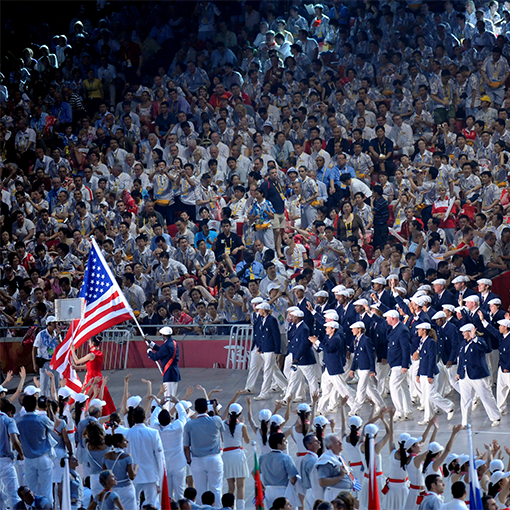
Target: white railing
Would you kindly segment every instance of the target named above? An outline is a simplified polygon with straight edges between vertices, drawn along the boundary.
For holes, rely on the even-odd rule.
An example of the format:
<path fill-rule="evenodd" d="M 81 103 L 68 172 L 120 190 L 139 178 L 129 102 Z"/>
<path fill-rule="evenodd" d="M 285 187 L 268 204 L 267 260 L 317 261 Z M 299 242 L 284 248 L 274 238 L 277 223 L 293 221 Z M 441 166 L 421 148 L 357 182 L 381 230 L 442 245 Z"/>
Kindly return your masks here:
<path fill-rule="evenodd" d="M 248 368 L 249 355 L 251 348 L 253 332 L 253 329 L 251 325 L 232 325 L 229 341 L 229 345 L 224 348 L 228 350 L 226 369 L 245 370 Z"/>

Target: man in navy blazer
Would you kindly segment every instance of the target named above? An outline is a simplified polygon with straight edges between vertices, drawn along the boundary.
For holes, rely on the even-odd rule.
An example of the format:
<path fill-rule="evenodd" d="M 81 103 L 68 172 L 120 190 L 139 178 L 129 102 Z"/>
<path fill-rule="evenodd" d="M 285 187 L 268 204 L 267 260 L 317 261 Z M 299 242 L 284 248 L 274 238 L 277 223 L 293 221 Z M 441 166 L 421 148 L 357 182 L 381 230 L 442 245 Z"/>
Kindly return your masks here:
<path fill-rule="evenodd" d="M 318 403 L 318 412 L 324 412 L 327 403 L 329 402 L 329 408 L 325 411 L 332 412 L 336 406 L 337 402 L 332 401 L 331 397 L 336 396 L 337 392 L 343 398 L 348 397 L 347 403 L 352 408 L 354 401 L 354 392 L 344 381 L 342 376 L 346 362 L 346 341 L 344 333 L 337 321 L 329 321 L 325 323 L 325 334 L 322 340 L 315 336 L 309 337 L 309 341 L 314 345 L 316 349 L 321 349 L 324 353 L 324 361 L 325 369 L 322 374 L 321 381 L 321 385 L 322 395 Z"/>
<path fill-rule="evenodd" d="M 299 309 L 291 311 L 291 320 L 295 325 L 295 329 L 293 337 L 289 344 L 288 348 L 289 352 L 288 356 L 292 356 L 292 366 L 286 392 L 282 403 L 286 404 L 291 395 L 295 394 L 300 382 L 300 375 L 304 376 L 309 384 L 310 395 L 314 395 L 318 390 L 318 385 L 316 365 L 316 358 L 309 340 L 310 334 L 310 330 L 304 321 L 304 312 Z"/>
<path fill-rule="evenodd" d="M 313 330 L 313 321 L 314 323 L 313 317 L 308 308 L 309 300 L 305 296 L 305 287 L 301 285 L 297 285 L 292 288 L 296 301 L 296 306 L 303 312 L 304 316 L 304 321 L 309 329 L 309 330 Z"/>
<path fill-rule="evenodd" d="M 492 280 L 485 278 L 483 278 L 477 281 L 480 300 L 480 307 L 484 312 L 489 310 L 489 301 L 500 297 L 498 295 L 491 291 L 492 285 Z"/>
<path fill-rule="evenodd" d="M 471 281 L 466 275 L 460 275 L 455 278 L 451 281 L 454 285 L 456 291 L 455 296 L 455 304 L 457 305 L 459 304 L 459 300 L 461 297 L 464 301 L 466 297 L 476 294 L 474 291 L 467 287 L 467 283 Z"/>
<path fill-rule="evenodd" d="M 456 305 L 455 297 L 451 292 L 446 289 L 446 280 L 441 278 L 440 278 L 433 281 L 432 283 L 435 294 L 432 300 L 432 307 L 437 311 L 441 310 L 443 304 L 449 304 Z"/>
<path fill-rule="evenodd" d="M 380 302 L 389 309 L 394 309 L 395 303 L 393 296 L 385 288 L 387 283 L 385 278 L 381 277 L 378 277 L 372 280 L 372 284 L 375 296 L 378 299 L 373 301 L 376 302 Z"/>
<path fill-rule="evenodd" d="M 473 400 L 476 395 L 481 400 L 493 427 L 500 426 L 501 415 L 487 380 L 490 373 L 487 364 L 485 355 L 487 351 L 487 345 L 483 337 L 477 335 L 477 331 L 473 323 L 467 323 L 459 328 L 464 338 L 460 345 L 459 352 L 457 378 L 459 382 L 461 401 L 462 425 L 465 426 L 470 422 L 470 416 Z M 480 315 L 484 316 L 480 313 L 478 317 L 481 323 Z"/>
<path fill-rule="evenodd" d="M 253 327 L 257 329 L 257 343 L 252 350 L 250 354 L 249 372 L 244 392 L 242 393 L 253 393 L 259 372 L 263 369 L 263 381 L 259 395 L 253 400 L 265 400 L 270 398 L 270 391 L 273 380 L 284 391 L 287 386 L 287 382 L 283 375 L 276 364 L 276 360 L 281 351 L 281 338 L 278 320 L 271 315 L 271 306 L 266 301 L 256 305 L 256 309 L 260 315 Z"/>

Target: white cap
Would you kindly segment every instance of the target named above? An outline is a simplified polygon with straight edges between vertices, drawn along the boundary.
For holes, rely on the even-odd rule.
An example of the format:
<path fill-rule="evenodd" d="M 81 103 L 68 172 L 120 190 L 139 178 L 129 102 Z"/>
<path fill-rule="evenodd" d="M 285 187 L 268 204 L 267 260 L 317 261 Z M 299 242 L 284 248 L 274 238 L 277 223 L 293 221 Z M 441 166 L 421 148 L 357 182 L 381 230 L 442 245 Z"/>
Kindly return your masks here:
<path fill-rule="evenodd" d="M 474 324 L 468 323 L 459 328 L 459 331 L 463 332 L 470 331 L 474 329 L 476 329 L 475 328 Z"/>
<path fill-rule="evenodd" d="M 271 306 L 267 302 L 263 302 L 259 304 L 254 308 L 261 310 L 271 310 Z"/>
<path fill-rule="evenodd" d="M 334 287 L 333 286 L 332 292 L 335 293 L 338 291 L 342 291 L 346 289 L 347 288 L 343 285 L 338 285 Z"/>
<path fill-rule="evenodd" d="M 126 404 L 129 409 L 130 407 L 134 408 L 138 407 L 142 400 L 143 399 L 139 396 L 135 395 L 128 398 Z"/>
<path fill-rule="evenodd" d="M 57 320 L 55 316 L 51 315 L 46 318 L 46 324 L 57 322 Z"/>
<path fill-rule="evenodd" d="M 1 385 L 0 386 L 0 392 L 6 392 L 9 390 Z"/>
<path fill-rule="evenodd" d="M 477 284 L 484 284 L 490 286 L 492 286 L 492 281 L 490 279 L 484 278 L 480 278 L 482 279 L 477 280 Z"/>
<path fill-rule="evenodd" d="M 450 453 L 446 458 L 445 460 L 445 464 L 448 466 L 449 464 L 455 460 L 459 459 L 459 455 L 458 455 L 454 453 Z"/>
<path fill-rule="evenodd" d="M 479 303 L 480 299 L 479 300 L 479 296 L 475 295 L 469 295 L 471 296 L 467 296 L 464 301 L 466 302 L 470 302 Z"/>
<path fill-rule="evenodd" d="M 510 328 L 510 320 L 506 319 L 503 319 L 498 321 L 498 324 L 504 326 L 508 328 Z"/>
<path fill-rule="evenodd" d="M 500 459 L 495 459 L 490 462 L 490 464 L 489 469 L 491 473 L 497 471 L 503 471 L 504 469 L 504 464 L 502 460 Z"/>
<path fill-rule="evenodd" d="M 192 407 L 192 403 L 190 401 L 182 400 L 180 402 L 186 411 Z"/>
<path fill-rule="evenodd" d="M 325 318 L 332 319 L 336 321 L 340 318 L 335 310 L 327 310 L 324 315 Z"/>
<path fill-rule="evenodd" d="M 411 301 L 420 307 L 425 306 L 423 305 L 427 302 L 424 299 L 425 296 L 416 296 L 416 295 L 411 298 Z"/>
<path fill-rule="evenodd" d="M 493 472 L 490 478 L 490 480 L 491 484 L 495 484 L 507 477 L 510 476 L 510 472 L 496 471 L 494 472 Z"/>
<path fill-rule="evenodd" d="M 282 425 L 285 421 L 285 420 L 282 416 L 278 414 L 273 414 L 270 419 L 270 423 L 273 423 L 277 425 L 278 426 Z"/>
<path fill-rule="evenodd" d="M 386 285 L 386 279 L 382 277 L 378 277 L 372 280 L 372 284 L 375 283 L 381 284 L 382 285 Z"/>
<path fill-rule="evenodd" d="M 462 312 L 467 309 L 465 308 L 467 307 L 462 306 L 458 306 L 460 307 L 456 307 L 454 310 L 457 312 Z"/>
<path fill-rule="evenodd" d="M 300 403 L 297 409 L 298 412 L 304 412 L 308 413 L 311 412 L 311 408 L 309 404 L 307 403 Z"/>
<path fill-rule="evenodd" d="M 428 294 L 426 292 L 425 290 L 418 290 L 418 291 L 414 293 L 413 297 L 417 298 Z"/>
<path fill-rule="evenodd" d="M 259 416 L 259 421 L 269 421 L 271 418 L 272 414 L 270 410 L 268 409 L 262 409 L 259 413 L 258 418 Z"/>
<path fill-rule="evenodd" d="M 270 283 L 272 284 L 268 285 L 268 291 L 275 290 L 279 290 L 281 286 L 279 283 Z"/>
<path fill-rule="evenodd" d="M 163 336 L 169 336 L 173 334 L 173 331 L 171 327 L 165 326 L 159 330 L 159 334 Z"/>
<path fill-rule="evenodd" d="M 339 329 L 339 323 L 335 321 L 329 321 L 331 322 L 326 322 L 324 326 L 327 327 L 333 328 L 335 329 Z"/>
<path fill-rule="evenodd" d="M 350 288 L 348 288 L 344 291 L 346 292 L 348 297 L 350 297 L 354 295 L 355 293 L 354 289 Z"/>
<path fill-rule="evenodd" d="M 428 451 L 432 453 L 432 454 L 436 454 L 444 450 L 444 447 L 437 442 L 431 442 L 428 447 Z"/>
<path fill-rule="evenodd" d="M 467 463 L 470 459 L 469 455 L 464 454 L 460 456 L 458 460 L 459 466 L 461 466 Z"/>
<path fill-rule="evenodd" d="M 432 282 L 432 285 L 439 285 L 446 286 L 446 280 L 441 278 L 438 278 Z"/>
<path fill-rule="evenodd" d="M 477 459 L 476 461 L 475 459 L 475 469 L 479 469 L 478 468 L 485 464 L 485 460 L 481 459 Z"/>
<path fill-rule="evenodd" d="M 41 390 L 33 385 L 28 385 L 24 390 L 24 394 L 27 395 L 33 395 L 36 393 L 40 393 Z"/>
<path fill-rule="evenodd" d="M 454 284 L 466 282 L 469 282 L 469 278 L 468 277 L 463 275 L 460 275 L 458 276 L 452 280 L 453 285 Z"/>
<path fill-rule="evenodd" d="M 404 293 L 404 294 L 407 293 L 407 289 L 405 287 L 399 286 L 397 287 L 395 287 L 395 289 L 396 291 Z"/>
<path fill-rule="evenodd" d="M 395 310 L 389 310 L 382 315 L 384 316 L 382 317 L 399 318 L 399 313 Z"/>
<path fill-rule="evenodd" d="M 319 415 L 314 418 L 314 423 L 313 421 L 314 426 L 318 426 L 323 427 L 328 426 L 330 422 L 325 416 Z"/>
<path fill-rule="evenodd" d="M 209 403 L 207 406 L 207 412 L 214 412 L 214 404 Z M 217 403 L 216 408 L 217 411 L 220 411 L 222 407 L 223 406 L 219 403 Z"/>
<path fill-rule="evenodd" d="M 292 315 L 296 317 L 304 317 L 304 312 L 298 309 L 298 310 L 291 312 Z"/>
<path fill-rule="evenodd" d="M 498 305 L 498 306 L 502 304 L 501 299 L 497 298 L 495 298 L 488 301 L 489 306 L 490 305 Z"/>
<path fill-rule="evenodd" d="M 263 298 L 259 297 L 254 297 L 256 298 L 253 298 L 250 302 L 252 305 L 262 303 L 264 301 Z"/>
<path fill-rule="evenodd" d="M 406 441 L 411 437 L 410 434 L 404 432 L 400 434 L 398 442 L 401 443 Z"/>
<path fill-rule="evenodd" d="M 82 403 L 89 399 L 89 396 L 85 394 L 81 393 L 77 393 L 74 397 L 74 400 L 79 403 Z"/>
<path fill-rule="evenodd" d="M 431 324 L 426 322 L 425 322 L 418 324 L 416 327 L 416 329 L 423 329 L 428 330 L 432 329 Z"/>
<path fill-rule="evenodd" d="M 106 401 L 102 400 L 96 398 L 96 399 L 91 400 L 89 405 L 90 407 L 92 406 L 103 407 L 106 405 Z"/>
<path fill-rule="evenodd" d="M 446 318 L 446 314 L 442 311 L 440 311 L 433 315 L 434 316 L 430 319 L 435 320 L 445 318 Z"/>
<path fill-rule="evenodd" d="M 369 434 L 374 435 L 378 434 L 379 428 L 376 424 L 372 423 L 366 425 L 364 430 L 365 434 Z"/>
<path fill-rule="evenodd" d="M 368 301 L 365 299 L 358 299 L 352 304 L 355 306 L 364 306 L 368 305 Z"/>
<path fill-rule="evenodd" d="M 342 289 L 334 292 L 335 296 L 340 295 L 342 295 L 348 297 L 349 295 L 349 293 L 347 289 Z"/>
<path fill-rule="evenodd" d="M 361 428 L 363 424 L 363 420 L 358 416 L 354 415 L 356 416 L 351 416 L 348 421 L 349 428 L 353 426 L 359 429 L 360 428 Z"/>
<path fill-rule="evenodd" d="M 72 392 L 69 388 L 65 387 L 60 387 L 58 391 L 58 396 L 60 397 L 67 398 L 71 396 L 72 394 Z M 2 391 L 1 387 L 0 386 L 0 391 Z"/>
<path fill-rule="evenodd" d="M 242 413 L 243 409 L 243 407 L 238 403 L 232 403 L 229 407 L 229 412 L 230 414 L 234 413 L 238 415 Z"/>
<path fill-rule="evenodd" d="M 421 297 L 421 300 L 425 303 L 430 303 L 432 302 L 432 298 L 428 295 L 425 295 Z"/>
<path fill-rule="evenodd" d="M 404 448 L 407 450 L 417 443 L 421 442 L 421 438 L 410 437 L 405 441 Z"/>
<path fill-rule="evenodd" d="M 314 294 L 314 297 L 323 297 L 327 298 L 329 295 L 327 291 L 321 290 Z"/>
<path fill-rule="evenodd" d="M 295 290 L 300 290 L 304 291 L 305 290 L 304 286 L 300 285 L 297 285 L 292 288 L 293 292 Z"/>
<path fill-rule="evenodd" d="M 455 306 L 451 304 L 444 304 L 443 303 L 442 308 L 447 310 L 451 312 L 455 311 Z"/>
<path fill-rule="evenodd" d="M 392 279 L 398 280 L 398 275 L 394 274 L 390 274 L 386 279 L 387 280 L 394 280 Z"/>
<path fill-rule="evenodd" d="M 366 329 L 366 328 L 365 324 L 361 321 L 358 321 L 350 325 L 350 329 L 359 328 Z"/>
<path fill-rule="evenodd" d="M 299 310 L 299 307 L 295 306 L 293 306 L 288 308 L 287 307 L 287 312 L 288 314 L 292 314 L 292 312 Z"/>
<path fill-rule="evenodd" d="M 432 291 L 432 287 L 431 286 L 427 284 L 423 284 L 417 289 L 424 291 Z"/>

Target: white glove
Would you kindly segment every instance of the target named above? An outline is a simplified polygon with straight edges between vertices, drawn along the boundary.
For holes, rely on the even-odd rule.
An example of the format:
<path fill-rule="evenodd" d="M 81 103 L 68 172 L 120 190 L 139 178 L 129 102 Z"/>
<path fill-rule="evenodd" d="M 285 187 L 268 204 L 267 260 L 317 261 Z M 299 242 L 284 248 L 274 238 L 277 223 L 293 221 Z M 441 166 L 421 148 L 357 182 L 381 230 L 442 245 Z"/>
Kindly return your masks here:
<path fill-rule="evenodd" d="M 155 342 L 151 341 L 150 341 L 149 345 L 152 350 L 156 344 Z"/>

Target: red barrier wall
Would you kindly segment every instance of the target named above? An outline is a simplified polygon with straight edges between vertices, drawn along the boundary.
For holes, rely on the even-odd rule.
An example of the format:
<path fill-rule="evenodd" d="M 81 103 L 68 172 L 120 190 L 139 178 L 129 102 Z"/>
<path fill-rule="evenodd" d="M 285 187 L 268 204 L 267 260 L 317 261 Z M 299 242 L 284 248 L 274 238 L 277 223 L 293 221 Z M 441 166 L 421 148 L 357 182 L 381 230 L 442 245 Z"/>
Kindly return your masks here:
<path fill-rule="evenodd" d="M 499 295 L 502 301 L 502 309 L 506 311 L 510 304 L 510 271 L 508 271 L 492 279 L 493 284 L 492 286 L 492 290 L 495 294 Z"/>

